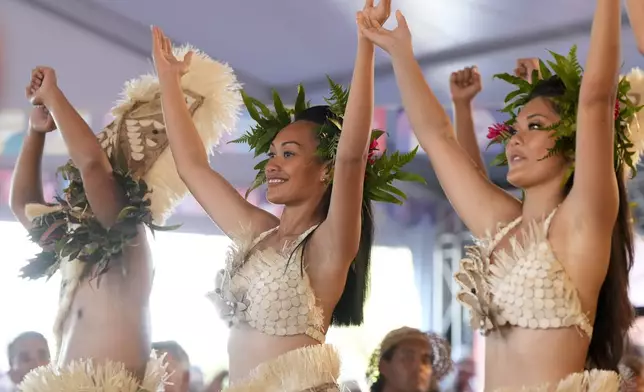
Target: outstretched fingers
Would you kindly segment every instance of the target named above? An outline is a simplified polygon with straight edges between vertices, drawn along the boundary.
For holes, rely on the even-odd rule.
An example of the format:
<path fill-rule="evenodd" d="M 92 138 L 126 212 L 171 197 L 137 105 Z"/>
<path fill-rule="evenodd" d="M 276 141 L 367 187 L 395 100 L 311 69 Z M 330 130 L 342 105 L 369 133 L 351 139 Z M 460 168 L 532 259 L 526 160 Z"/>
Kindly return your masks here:
<path fill-rule="evenodd" d="M 170 56 L 173 54 L 172 51 L 172 44 L 169 38 L 165 36 L 163 38 L 163 51 L 166 56 Z"/>
<path fill-rule="evenodd" d="M 153 26 L 152 29 L 153 52 L 154 57 L 157 59 L 161 58 L 163 55 L 163 51 L 162 34 L 160 30 L 157 26 Z"/>
<path fill-rule="evenodd" d="M 183 62 L 186 66 L 187 67 L 189 67 L 191 63 L 194 53 L 193 51 L 189 51 L 184 55 Z"/>
<path fill-rule="evenodd" d="M 378 4 L 377 8 L 382 9 L 384 15 L 387 15 L 387 18 L 390 14 L 391 10 L 391 0 L 380 0 L 379 4 Z"/>
<path fill-rule="evenodd" d="M 404 16 L 400 10 L 397 10 L 396 12 L 397 28 L 402 28 L 407 30 L 409 29 L 407 23 L 405 16 Z"/>
<path fill-rule="evenodd" d="M 377 20 L 369 17 L 369 15 L 362 11 L 357 12 L 357 20 L 358 24 L 362 31 L 363 30 L 370 30 L 377 29 L 381 28 L 381 26 L 377 21 Z"/>
<path fill-rule="evenodd" d="M 371 25 L 369 20 L 366 16 L 362 11 L 358 11 L 356 17 L 357 24 L 360 30 L 365 29 L 371 28 Z"/>

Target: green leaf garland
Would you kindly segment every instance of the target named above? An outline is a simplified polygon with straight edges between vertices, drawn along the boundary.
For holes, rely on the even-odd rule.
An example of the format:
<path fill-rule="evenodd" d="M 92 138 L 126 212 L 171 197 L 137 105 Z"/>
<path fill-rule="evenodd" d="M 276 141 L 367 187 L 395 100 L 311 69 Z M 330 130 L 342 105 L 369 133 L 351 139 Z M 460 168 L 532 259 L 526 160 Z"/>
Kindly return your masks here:
<path fill-rule="evenodd" d="M 412 182 L 425 183 L 424 179 L 418 175 L 401 171 L 402 168 L 413 160 L 417 152 L 417 148 L 407 153 L 403 154 L 396 152 L 389 154 L 385 150 L 380 154 L 378 147 L 377 140 L 384 132 L 380 130 L 373 130 L 371 136 L 371 143 L 369 151 L 369 162 L 366 169 L 364 187 L 364 196 L 366 200 L 401 204 L 406 198 L 405 193 L 393 185 L 394 180 Z M 230 142 L 248 144 L 255 157 L 268 154 L 271 143 L 279 131 L 292 123 L 294 117 L 299 113 L 311 107 L 310 102 L 306 100 L 304 88 L 300 83 L 294 108 L 285 107 L 278 93 L 273 91 L 273 110 L 271 111 L 266 105 L 242 92 L 243 101 L 251 118 L 257 123 L 251 129 L 237 139 Z M 319 145 L 316 153 L 324 160 L 331 163 L 331 171 L 335 161 L 342 128 L 341 124 L 345 113 L 350 91 L 327 76 L 330 88 L 330 96 L 324 99 L 330 111 L 337 118 L 329 118 L 329 123 L 319 126 L 318 131 Z M 246 197 L 255 189 L 266 182 L 266 178 L 264 170 L 268 159 L 264 159 L 255 166 L 256 176 L 246 193 Z"/>
<path fill-rule="evenodd" d="M 575 139 L 577 127 L 577 113 L 583 73 L 583 69 L 577 58 L 577 47 L 573 46 L 566 56 L 549 51 L 552 56 L 552 60 L 545 61 L 539 60 L 539 72 L 534 71 L 530 82 L 523 79 L 506 73 L 493 76 L 517 87 L 505 97 L 506 106 L 499 111 L 509 114 L 510 119 L 504 123 L 508 126 L 514 124 L 520 111 L 532 98 L 535 89 L 541 82 L 554 76 L 559 77 L 565 87 L 564 95 L 551 98 L 557 107 L 561 120 L 545 129 L 553 132 L 555 144 L 543 159 L 560 154 L 574 161 L 576 143 Z M 636 165 L 629 151 L 633 146 L 628 137 L 628 125 L 632 118 L 643 106 L 637 106 L 627 97 L 631 86 L 626 78 L 620 78 L 617 90 L 617 102 L 615 111 L 614 164 L 616 169 L 624 165 L 629 167 L 632 174 L 636 175 Z M 488 136 L 491 140 L 489 146 L 493 144 L 500 144 L 505 145 L 512 135 L 506 132 L 497 132 L 499 124 L 491 127 Z M 508 165 L 504 150 L 493 159 L 492 164 L 500 166 Z"/>
<path fill-rule="evenodd" d="M 175 230 L 178 226 L 161 227 L 154 224 L 149 201 L 145 197 L 150 191 L 145 181 L 135 179 L 127 172 L 116 168 L 113 173 L 116 181 L 125 194 L 129 204 L 121 210 L 114 225 L 109 228 L 104 228 L 95 217 L 88 203 L 79 170 L 70 162 L 57 170 L 63 178 L 70 183 L 64 190 L 64 197 L 56 197 L 57 204 L 61 209 L 35 218 L 29 231 L 30 239 L 41 246 L 42 250 L 21 269 L 21 277 L 29 279 L 50 278 L 60 267 L 60 263 L 77 259 L 86 264 L 81 278 L 91 277 L 95 278 L 107 271 L 113 259 L 120 256 L 127 245 L 136 238 L 138 232 L 137 227 L 140 223 L 147 225 L 153 233 L 157 230 Z"/>

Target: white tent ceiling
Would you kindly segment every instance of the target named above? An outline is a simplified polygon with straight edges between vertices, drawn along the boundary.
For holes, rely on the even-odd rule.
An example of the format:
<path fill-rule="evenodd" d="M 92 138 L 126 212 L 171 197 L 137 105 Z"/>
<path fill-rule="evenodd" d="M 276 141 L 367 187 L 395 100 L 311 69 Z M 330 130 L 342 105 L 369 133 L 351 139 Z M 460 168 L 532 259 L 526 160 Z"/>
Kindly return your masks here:
<path fill-rule="evenodd" d="M 268 1 L 250 0 L 230 1 L 216 0 L 47 0 L 20 0 L 49 10 L 143 56 L 150 52 L 149 24 L 159 24 L 177 42 L 189 42 L 217 58 L 229 62 L 237 71 L 248 89 L 254 94 L 266 98 L 271 87 L 289 94 L 297 83 L 304 82 L 315 100 L 326 90 L 325 73 L 347 84 L 351 74 L 356 40 L 355 13 L 362 5 L 362 0 L 324 0 L 320 1 L 272 0 Z M 491 81 L 492 74 L 513 69 L 515 58 L 545 55 L 545 49 L 566 52 L 573 43 L 579 44 L 580 57 L 584 59 L 587 48 L 594 3 L 586 0 L 543 0 L 538 2 L 522 0 L 393 0 L 393 7 L 401 9 L 406 15 L 413 34 L 417 56 L 426 72 L 426 77 L 444 102 L 448 103 L 447 82 L 450 72 L 464 66 L 477 64 L 484 75 L 485 87 L 480 99 L 485 106 L 494 106 L 500 103 L 506 91 L 503 83 Z M 398 105 L 399 99 L 388 57 L 380 53 L 378 59 L 376 97 L 378 104 Z M 624 17 L 624 55 L 626 68 L 636 66 L 640 61 L 628 23 Z"/>

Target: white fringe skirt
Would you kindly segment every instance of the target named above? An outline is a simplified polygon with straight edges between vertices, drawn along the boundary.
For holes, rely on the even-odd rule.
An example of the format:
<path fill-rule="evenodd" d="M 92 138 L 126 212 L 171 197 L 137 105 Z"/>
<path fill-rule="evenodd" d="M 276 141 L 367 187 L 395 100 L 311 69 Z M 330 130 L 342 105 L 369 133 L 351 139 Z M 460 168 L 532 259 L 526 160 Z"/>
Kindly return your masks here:
<path fill-rule="evenodd" d="M 22 392 L 163 392 L 167 376 L 164 356 L 158 358 L 153 351 L 147 364 L 145 376 L 142 382 L 138 379 L 120 363 L 110 361 L 96 365 L 92 360 L 83 360 L 75 361 L 63 367 L 53 365 L 45 366 L 35 369 L 28 374 L 17 389 Z"/>
<path fill-rule="evenodd" d="M 587 371 L 575 373 L 569 375 L 555 384 L 551 383 L 545 383 L 540 385 L 526 386 L 519 389 L 514 388 L 501 388 L 494 391 L 497 392 L 616 392 L 620 391 L 621 378 L 617 372 L 595 369 Z"/>
<path fill-rule="evenodd" d="M 340 371 L 340 358 L 334 347 L 330 345 L 315 345 L 294 350 L 281 355 L 270 361 L 261 364 L 251 371 L 247 378 L 230 386 L 223 392 L 336 392 L 340 391 L 337 381 Z"/>

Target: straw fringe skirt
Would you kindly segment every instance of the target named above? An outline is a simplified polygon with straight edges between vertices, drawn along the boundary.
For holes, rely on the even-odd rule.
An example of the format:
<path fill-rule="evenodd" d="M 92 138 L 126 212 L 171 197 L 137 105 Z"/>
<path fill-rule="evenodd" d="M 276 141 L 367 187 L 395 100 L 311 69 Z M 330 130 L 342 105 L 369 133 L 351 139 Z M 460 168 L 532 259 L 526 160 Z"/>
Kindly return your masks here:
<path fill-rule="evenodd" d="M 525 386 L 519 389 L 507 388 L 501 388 L 494 391 L 496 392 L 616 392 L 620 391 L 620 383 L 621 379 L 618 373 L 609 371 L 593 369 L 588 371 L 570 374 L 555 385 L 551 383 L 529 386 Z"/>
<path fill-rule="evenodd" d="M 96 365 L 92 360 L 83 360 L 75 361 L 63 367 L 53 365 L 45 366 L 35 369 L 26 376 L 23 382 L 19 385 L 18 390 L 24 392 L 163 392 L 167 376 L 164 356 L 159 357 L 153 352 L 147 364 L 144 380 L 142 382 L 138 379 L 120 363 L 110 361 Z"/>
<path fill-rule="evenodd" d="M 294 350 L 286 353 L 270 361 L 261 364 L 251 371 L 247 378 L 230 386 L 223 392 L 336 392 L 340 391 L 337 381 L 340 371 L 340 359 L 336 350 L 330 345 L 315 345 Z"/>

